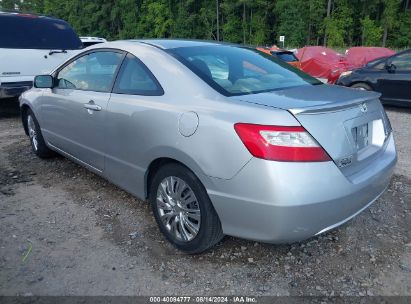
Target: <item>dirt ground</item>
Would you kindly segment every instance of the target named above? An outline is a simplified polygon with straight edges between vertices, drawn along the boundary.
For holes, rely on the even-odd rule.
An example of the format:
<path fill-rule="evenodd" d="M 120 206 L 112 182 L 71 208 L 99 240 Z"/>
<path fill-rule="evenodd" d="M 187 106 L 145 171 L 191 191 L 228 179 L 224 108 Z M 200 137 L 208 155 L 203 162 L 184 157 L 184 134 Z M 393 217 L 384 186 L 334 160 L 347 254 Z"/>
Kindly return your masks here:
<path fill-rule="evenodd" d="M 411 110 L 388 108 L 388 113 L 394 130 L 399 156 L 399 161 L 389 189 L 376 203 L 347 224 L 332 232 L 292 245 L 269 245 L 227 237 L 208 253 L 194 256 L 183 255 L 168 244 L 160 234 L 147 203 L 138 200 L 99 177 L 62 157 L 45 160 L 38 159 L 31 151 L 28 138 L 24 134 L 19 118 L 7 111 L 8 118 L 0 118 L 0 295 L 257 295 L 411 295 Z"/>

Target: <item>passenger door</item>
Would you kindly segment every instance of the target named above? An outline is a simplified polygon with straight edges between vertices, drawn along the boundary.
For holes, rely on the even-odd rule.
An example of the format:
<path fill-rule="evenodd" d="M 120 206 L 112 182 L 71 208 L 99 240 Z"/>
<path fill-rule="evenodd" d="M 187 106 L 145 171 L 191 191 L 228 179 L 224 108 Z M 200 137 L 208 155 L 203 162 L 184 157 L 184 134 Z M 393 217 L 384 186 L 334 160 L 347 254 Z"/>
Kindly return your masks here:
<path fill-rule="evenodd" d="M 384 68 L 383 75 L 377 81 L 378 91 L 382 92 L 382 99 L 387 102 L 394 103 L 404 102 L 411 103 L 411 52 L 406 52 L 389 58 L 387 61 L 383 62 Z"/>
<path fill-rule="evenodd" d="M 145 166 L 144 161 L 150 148 L 162 140 L 162 136 L 168 136 L 166 130 L 160 129 L 158 121 L 173 119 L 168 113 L 169 109 L 163 105 L 164 91 L 154 76 L 144 64 L 133 55 L 128 54 L 124 60 L 115 83 L 108 106 L 106 136 L 106 176 L 112 181 L 139 197 L 144 197 L 144 186 Z"/>
<path fill-rule="evenodd" d="M 43 129 L 47 139 L 50 144 L 80 161 L 96 171 L 102 172 L 104 168 L 104 158 L 106 115 L 107 105 L 116 74 L 124 55 L 122 52 L 113 50 L 100 50 L 87 53 L 69 63 L 57 72 L 55 87 L 44 94 L 41 109 Z"/>

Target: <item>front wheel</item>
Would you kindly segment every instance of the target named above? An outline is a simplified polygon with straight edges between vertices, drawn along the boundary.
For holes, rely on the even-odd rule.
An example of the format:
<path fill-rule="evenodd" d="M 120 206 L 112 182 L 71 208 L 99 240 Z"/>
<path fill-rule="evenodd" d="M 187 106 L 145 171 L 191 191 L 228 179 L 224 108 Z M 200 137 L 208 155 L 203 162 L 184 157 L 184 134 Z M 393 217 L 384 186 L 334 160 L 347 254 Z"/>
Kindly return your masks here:
<path fill-rule="evenodd" d="M 223 235 L 220 221 L 204 187 L 198 179 L 193 173 L 183 166 L 178 164 L 168 164 L 158 170 L 151 183 L 149 200 L 156 220 L 161 232 L 175 247 L 187 253 L 193 254 L 202 252 L 210 248 L 222 239 Z"/>
<path fill-rule="evenodd" d="M 364 83 L 357 83 L 353 85 L 350 87 L 355 88 L 361 90 L 372 91 L 372 89 L 368 84 Z"/>

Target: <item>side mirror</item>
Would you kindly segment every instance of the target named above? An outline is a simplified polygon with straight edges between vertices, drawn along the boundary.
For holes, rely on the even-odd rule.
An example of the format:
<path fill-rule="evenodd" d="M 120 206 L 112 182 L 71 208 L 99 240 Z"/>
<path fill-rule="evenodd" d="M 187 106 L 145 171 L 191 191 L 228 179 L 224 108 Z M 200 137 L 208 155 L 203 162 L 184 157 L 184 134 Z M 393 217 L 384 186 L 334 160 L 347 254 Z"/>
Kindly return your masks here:
<path fill-rule="evenodd" d="M 387 60 L 385 64 L 385 69 L 390 73 L 395 73 L 396 67 L 392 62 L 391 60 Z"/>
<path fill-rule="evenodd" d="M 37 88 L 53 88 L 53 77 L 50 75 L 39 75 L 34 77 L 34 87 Z"/>

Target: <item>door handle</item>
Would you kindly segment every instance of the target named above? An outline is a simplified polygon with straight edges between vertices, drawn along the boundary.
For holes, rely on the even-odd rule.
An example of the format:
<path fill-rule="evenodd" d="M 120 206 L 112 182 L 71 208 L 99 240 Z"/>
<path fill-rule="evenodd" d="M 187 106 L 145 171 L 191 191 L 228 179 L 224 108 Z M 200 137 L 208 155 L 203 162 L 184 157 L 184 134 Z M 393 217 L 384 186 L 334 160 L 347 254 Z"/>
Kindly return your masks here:
<path fill-rule="evenodd" d="M 97 111 L 101 111 L 102 109 L 102 107 L 98 105 L 95 104 L 93 100 L 90 100 L 89 103 L 84 104 L 84 108 L 89 109 L 87 110 Z"/>

